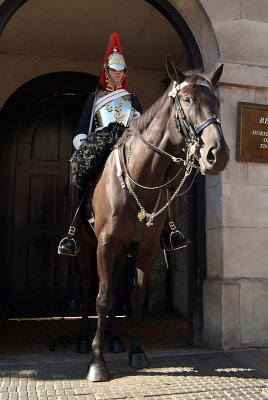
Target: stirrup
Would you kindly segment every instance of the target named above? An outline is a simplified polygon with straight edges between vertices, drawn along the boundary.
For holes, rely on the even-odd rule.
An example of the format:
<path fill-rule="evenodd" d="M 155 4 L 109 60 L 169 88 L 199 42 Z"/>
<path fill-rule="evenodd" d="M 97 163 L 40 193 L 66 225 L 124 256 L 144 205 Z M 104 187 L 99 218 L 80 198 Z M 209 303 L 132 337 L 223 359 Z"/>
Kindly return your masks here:
<path fill-rule="evenodd" d="M 169 223 L 170 231 L 165 231 L 161 238 L 161 242 L 163 250 L 169 251 L 178 250 L 185 247 L 191 243 L 191 241 L 187 238 L 185 238 L 183 234 L 178 230 L 176 228 L 174 221 L 170 221 Z M 175 237 L 175 234 L 177 234 L 181 237 Z"/>
<path fill-rule="evenodd" d="M 80 247 L 77 243 L 75 239 L 70 237 L 66 236 L 60 242 L 58 246 L 58 254 L 62 255 L 77 256 L 79 255 Z M 62 251 L 61 247 L 62 245 L 64 240 L 72 241 L 74 244 L 74 251 L 72 254 L 70 251 L 70 253 Z"/>
<path fill-rule="evenodd" d="M 170 243 L 170 251 L 174 250 L 178 250 L 182 248 L 187 247 L 191 242 L 189 238 L 184 237 L 184 235 L 178 230 L 173 230 L 175 231 L 171 231 L 169 239 Z M 181 237 L 178 243 L 174 243 L 172 239 L 172 236 L 176 233 L 178 233 Z"/>
<path fill-rule="evenodd" d="M 181 231 L 179 231 L 175 226 L 175 229 L 172 229 L 169 236 L 170 250 L 170 251 L 174 250 L 178 250 L 183 248 L 187 246 L 191 243 L 190 239 L 186 238 Z M 176 233 L 179 234 L 180 237 L 176 239 L 175 235 Z"/>

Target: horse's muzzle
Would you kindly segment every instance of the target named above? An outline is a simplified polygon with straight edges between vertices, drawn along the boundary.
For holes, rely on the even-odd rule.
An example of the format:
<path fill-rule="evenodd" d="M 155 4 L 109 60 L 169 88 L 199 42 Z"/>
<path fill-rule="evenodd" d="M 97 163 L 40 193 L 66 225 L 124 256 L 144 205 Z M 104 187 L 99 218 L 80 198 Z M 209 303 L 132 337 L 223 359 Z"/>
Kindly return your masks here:
<path fill-rule="evenodd" d="M 201 173 L 205 175 L 216 175 L 223 171 L 226 167 L 229 161 L 230 156 L 229 155 L 229 148 L 223 138 L 219 144 L 214 146 L 209 146 L 205 145 L 204 147 L 200 149 L 200 156 L 199 160 L 200 168 Z"/>

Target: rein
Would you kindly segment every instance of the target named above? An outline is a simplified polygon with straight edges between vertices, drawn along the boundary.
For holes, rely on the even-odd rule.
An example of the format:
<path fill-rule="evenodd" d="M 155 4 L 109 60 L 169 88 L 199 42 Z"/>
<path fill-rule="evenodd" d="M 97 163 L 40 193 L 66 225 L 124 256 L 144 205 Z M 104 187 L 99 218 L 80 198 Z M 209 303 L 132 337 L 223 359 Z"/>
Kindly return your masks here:
<path fill-rule="evenodd" d="M 172 178 L 167 182 L 159 186 L 152 187 L 144 186 L 135 181 L 131 176 L 129 170 L 129 162 L 131 150 L 131 141 L 130 139 L 129 147 L 127 153 L 127 161 L 125 158 L 125 141 L 123 144 L 123 155 L 122 159 L 124 168 L 128 177 L 132 183 L 143 189 L 151 190 L 160 189 L 166 187 L 172 183 L 180 173 L 182 169 L 182 166 L 178 171 L 173 178 Z M 176 158 L 176 163 L 182 162 L 185 163 L 185 160 L 184 160 L 180 158 Z M 156 149 L 161 150 L 157 148 L 156 146 Z"/>
<path fill-rule="evenodd" d="M 163 155 L 169 157 L 173 162 L 178 163 L 182 161 L 184 162 L 184 160 L 180 158 L 175 157 L 161 149 L 155 146 L 149 142 L 143 137 L 139 131 L 137 131 L 138 136 L 147 146 L 160 155 Z"/>
<path fill-rule="evenodd" d="M 129 172 L 129 161 L 131 150 L 131 140 L 130 142 L 127 155 L 127 160 L 125 160 L 125 142 L 123 143 L 122 150 L 122 160 L 125 172 L 126 172 L 126 185 L 129 191 L 134 198 L 140 210 L 137 214 L 138 219 L 141 221 L 145 218 L 147 218 L 146 226 L 150 227 L 153 223 L 154 218 L 160 214 L 169 206 L 176 196 L 180 196 L 188 192 L 191 188 L 200 168 L 194 164 L 200 144 L 200 133 L 208 126 L 214 123 L 220 125 L 220 121 L 216 118 L 210 118 L 201 124 L 196 128 L 193 127 L 186 116 L 181 105 L 178 95 L 179 90 L 190 83 L 185 82 L 178 84 L 175 80 L 172 89 L 168 94 L 171 100 L 170 108 L 172 108 L 175 101 L 176 109 L 174 117 L 176 125 L 177 131 L 181 133 L 185 140 L 187 149 L 186 154 L 186 160 L 172 155 L 149 142 L 143 137 L 139 131 L 137 132 L 139 139 L 159 155 L 169 157 L 173 163 L 182 163 L 185 167 L 184 175 L 176 190 L 164 206 L 158 211 L 157 210 L 161 198 L 162 188 L 167 186 L 178 176 L 182 169 L 182 167 L 175 176 L 168 182 L 156 187 L 149 187 L 143 186 L 136 182 L 131 176 Z M 147 213 L 137 197 L 132 187 L 131 182 L 141 188 L 149 190 L 160 189 L 160 190 L 154 209 L 152 213 Z M 187 190 L 182 193 L 180 191 L 184 184 L 186 179 L 191 173 L 193 168 L 197 169 L 193 179 Z M 120 176 L 122 179 L 122 174 Z"/>

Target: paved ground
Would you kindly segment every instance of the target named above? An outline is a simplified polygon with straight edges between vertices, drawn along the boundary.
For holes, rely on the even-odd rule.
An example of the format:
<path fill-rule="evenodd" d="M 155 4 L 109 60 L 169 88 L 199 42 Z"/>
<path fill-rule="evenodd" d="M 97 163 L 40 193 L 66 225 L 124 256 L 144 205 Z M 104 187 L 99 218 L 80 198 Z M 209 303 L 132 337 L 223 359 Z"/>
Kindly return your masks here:
<path fill-rule="evenodd" d="M 172 331 L 167 345 L 163 341 L 158 347 L 153 339 L 158 330 L 157 324 L 152 323 L 150 332 L 147 332 L 146 351 L 150 364 L 149 368 L 142 370 L 133 370 L 127 366 L 127 353 L 117 354 L 105 353 L 107 364 L 111 377 L 111 382 L 93 383 L 86 380 L 87 367 L 92 355 L 76 353 L 72 339 L 65 332 L 58 336 L 59 332 L 54 329 L 54 334 L 45 332 L 43 336 L 39 333 L 39 341 L 34 342 L 34 322 L 27 326 L 33 327 L 26 338 L 25 333 L 18 325 L 12 325 L 12 321 L 7 324 L 0 324 L 1 331 L 0 360 L 0 399 L 16 399 L 65 400 L 144 399 L 150 400 L 181 399 L 268 399 L 268 349 L 255 349 L 239 351 L 217 352 L 201 348 L 194 348 L 172 342 Z M 76 339 L 76 330 L 72 337 Z M 65 325 L 58 324 L 60 329 Z M 32 344 L 27 339 L 31 339 Z"/>

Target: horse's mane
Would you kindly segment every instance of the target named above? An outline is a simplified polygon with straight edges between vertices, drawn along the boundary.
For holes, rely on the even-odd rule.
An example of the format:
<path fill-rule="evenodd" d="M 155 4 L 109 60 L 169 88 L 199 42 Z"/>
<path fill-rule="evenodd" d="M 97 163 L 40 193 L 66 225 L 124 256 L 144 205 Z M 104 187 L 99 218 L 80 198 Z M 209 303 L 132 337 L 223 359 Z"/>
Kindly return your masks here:
<path fill-rule="evenodd" d="M 138 118 L 134 119 L 131 125 L 124 133 L 117 143 L 119 145 L 127 140 L 131 136 L 135 135 L 138 132 L 142 133 L 143 131 L 147 129 L 150 123 L 154 117 L 161 109 L 166 101 L 167 96 L 172 86 L 173 82 L 172 81 L 162 96 L 157 100 Z M 200 70 L 190 70 L 184 73 L 185 81 L 191 84 L 198 84 L 202 85 L 207 86 L 211 89 L 213 85 L 209 78 Z"/>

